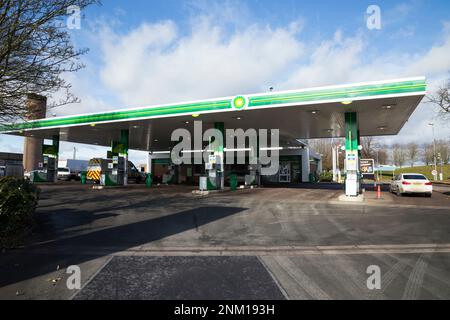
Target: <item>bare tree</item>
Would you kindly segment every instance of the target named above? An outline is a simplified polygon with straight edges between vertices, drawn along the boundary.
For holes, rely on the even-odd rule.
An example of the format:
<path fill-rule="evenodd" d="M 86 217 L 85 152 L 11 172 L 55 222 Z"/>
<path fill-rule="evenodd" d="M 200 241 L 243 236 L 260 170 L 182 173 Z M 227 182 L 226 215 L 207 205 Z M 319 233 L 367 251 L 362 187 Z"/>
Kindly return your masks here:
<path fill-rule="evenodd" d="M 388 158 L 388 154 L 387 150 L 385 146 L 380 146 L 378 150 L 378 151 L 377 155 L 379 164 L 387 164 Z"/>
<path fill-rule="evenodd" d="M 401 168 L 404 164 L 406 160 L 406 153 L 403 145 L 399 144 L 394 144 L 392 147 L 393 161 L 395 165 L 400 167 Z"/>
<path fill-rule="evenodd" d="M 330 139 L 313 139 L 315 140 L 310 140 L 309 143 L 310 147 L 316 152 L 322 155 L 322 166 L 323 170 L 331 170 L 332 168 L 332 140 Z"/>
<path fill-rule="evenodd" d="M 346 141 L 343 139 L 334 139 L 325 138 L 321 139 L 315 139 L 309 140 L 309 144 L 312 149 L 318 153 L 322 155 L 322 166 L 323 170 L 332 170 L 333 166 L 332 161 L 332 147 L 338 145 L 343 145 Z M 343 168 L 344 159 L 344 155 L 339 156 L 340 164 L 340 168 Z"/>
<path fill-rule="evenodd" d="M 67 18 L 71 13 L 69 9 L 75 6 L 81 10 L 89 5 L 99 2 L 96 0 L 0 0 L 0 122 L 8 122 L 15 119 L 24 117 L 26 113 L 25 100 L 28 94 L 35 94 L 49 96 L 56 92 L 64 92 L 66 96 L 54 104 L 59 105 L 78 101 L 70 92 L 71 85 L 63 79 L 63 74 L 77 71 L 84 66 L 79 61 L 80 56 L 87 52 L 87 49 L 76 50 L 71 41 L 67 26 Z"/>
<path fill-rule="evenodd" d="M 379 145 L 377 141 L 374 137 L 370 136 L 366 136 L 368 137 L 362 137 L 361 139 L 361 143 L 362 149 L 361 154 L 363 158 L 367 158 L 372 159 L 376 158 L 376 151 L 379 147 Z"/>
<path fill-rule="evenodd" d="M 374 137 L 368 136 L 370 137 L 365 137 L 361 138 L 361 142 L 362 148 L 361 154 L 362 158 L 370 159 L 374 159 L 377 164 L 386 164 L 388 160 L 388 154 L 386 146 L 379 143 L 379 141 Z"/>
<path fill-rule="evenodd" d="M 434 163 L 434 158 L 433 145 L 429 143 L 428 144 L 424 144 L 422 147 L 422 160 L 427 166 Z"/>
<path fill-rule="evenodd" d="M 437 140 L 436 143 L 436 152 L 439 157 L 438 161 L 442 160 L 443 164 L 448 164 L 450 161 L 450 145 L 448 141 L 442 140 Z"/>
<path fill-rule="evenodd" d="M 413 142 L 409 143 L 406 147 L 407 149 L 407 157 L 411 166 L 412 168 L 417 160 L 419 152 L 419 148 L 417 144 Z"/>
<path fill-rule="evenodd" d="M 439 87 L 435 93 L 428 96 L 428 101 L 435 105 L 436 105 L 440 108 L 440 112 L 445 116 L 449 116 L 450 114 L 450 79 L 443 84 L 443 85 Z"/>

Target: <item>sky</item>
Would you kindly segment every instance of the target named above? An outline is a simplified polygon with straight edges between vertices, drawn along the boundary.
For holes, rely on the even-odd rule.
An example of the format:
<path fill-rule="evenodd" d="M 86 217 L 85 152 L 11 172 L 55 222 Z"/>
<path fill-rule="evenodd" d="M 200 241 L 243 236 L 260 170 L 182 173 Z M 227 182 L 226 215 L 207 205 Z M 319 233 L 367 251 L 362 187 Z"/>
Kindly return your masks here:
<path fill-rule="evenodd" d="M 450 77 L 450 2 L 446 0 L 366 1 L 360 0 L 322 1 L 276 1 L 254 0 L 244 1 L 104 0 L 102 5 L 89 7 L 83 11 L 80 28 L 69 31 L 76 47 L 91 49 L 82 59 L 87 68 L 75 74 L 63 75 L 73 86 L 73 92 L 82 102 L 49 110 L 47 117 L 147 106 L 155 104 L 263 92 L 272 86 L 277 90 L 296 89 L 319 86 L 391 79 L 413 76 L 426 76 L 429 90 L 433 91 Z M 435 123 L 435 137 L 443 139 L 450 139 L 450 123 L 437 116 L 436 108 L 427 103 L 421 103 L 397 137 L 380 138 L 382 143 L 405 142 L 429 143 L 433 137 L 430 122 Z M 107 148 L 61 142 L 60 159 L 71 158 L 75 146 L 79 160 L 105 156 Z M 0 152 L 23 152 L 23 138 L 0 135 Z M 376 5 L 380 8 L 381 29 L 371 29 L 367 27 L 369 5 Z M 146 162 L 146 153 L 130 151 L 130 160 L 137 164 Z"/>

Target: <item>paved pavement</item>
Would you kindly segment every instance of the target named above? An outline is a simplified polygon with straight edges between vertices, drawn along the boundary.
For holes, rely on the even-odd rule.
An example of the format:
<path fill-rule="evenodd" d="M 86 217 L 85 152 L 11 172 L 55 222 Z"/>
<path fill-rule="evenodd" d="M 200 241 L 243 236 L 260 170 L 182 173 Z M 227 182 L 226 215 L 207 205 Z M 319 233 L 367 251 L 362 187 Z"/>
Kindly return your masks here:
<path fill-rule="evenodd" d="M 174 256 L 162 257 L 121 256 L 113 258 L 107 265 L 74 299 L 80 300 L 89 299 L 156 299 L 160 300 L 199 299 L 212 299 L 216 300 L 237 299 L 245 299 L 279 300 L 285 298 L 274 280 L 257 257 L 252 256 L 198 257 L 193 256 L 189 257 Z"/>
<path fill-rule="evenodd" d="M 385 299 L 450 298 L 450 196 L 436 191 L 432 198 L 416 197 L 399 197 L 385 192 L 379 201 L 373 191 L 366 192 L 366 203 L 343 203 L 338 201 L 339 187 L 318 185 L 299 188 L 265 188 L 198 196 L 191 194 L 189 187 L 164 186 L 148 190 L 139 185 L 126 189 L 93 190 L 86 186 L 69 184 L 54 186 L 44 186 L 38 210 L 39 228 L 24 247 L 0 254 L 0 299 L 89 299 L 112 298 L 165 299 L 169 298 L 270 299 Z M 71 264 L 81 267 L 83 290 L 67 290 L 65 269 Z M 381 267 L 381 290 L 368 290 L 366 268 L 372 265 Z"/>

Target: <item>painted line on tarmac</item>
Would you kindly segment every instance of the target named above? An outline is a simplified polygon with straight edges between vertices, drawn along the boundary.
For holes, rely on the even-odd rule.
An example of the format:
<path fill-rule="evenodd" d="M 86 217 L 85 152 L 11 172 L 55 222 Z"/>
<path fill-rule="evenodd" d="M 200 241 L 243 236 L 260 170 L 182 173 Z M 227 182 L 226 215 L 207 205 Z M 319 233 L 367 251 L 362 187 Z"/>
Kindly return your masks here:
<path fill-rule="evenodd" d="M 348 202 L 336 201 L 332 200 L 334 201 L 329 201 L 325 202 L 326 204 L 339 205 L 343 205 L 372 207 L 398 208 L 424 209 L 437 210 L 450 210 L 450 201 L 448 206 L 443 206 L 421 205 L 400 204 L 394 203 L 376 203 L 364 201 L 365 202 Z M 373 201 L 379 201 L 377 200 L 370 200 Z M 313 201 L 317 203 L 319 201 Z"/>
<path fill-rule="evenodd" d="M 127 256 L 133 255 L 138 256 L 222 256 L 290 256 L 313 255 L 331 255 L 382 254 L 441 253 L 450 253 L 450 244 L 408 244 L 404 245 L 353 245 L 331 246 L 227 246 L 177 247 L 147 247 L 139 246 L 131 248 L 117 247 L 100 247 L 66 246 L 59 248 L 27 250 L 21 251 L 33 254 L 69 254 L 98 255 Z"/>
<path fill-rule="evenodd" d="M 431 205 L 409 204 L 401 204 L 393 202 L 383 202 L 383 200 L 379 200 L 371 199 L 368 201 L 366 200 L 362 202 L 348 202 L 336 200 L 318 200 L 302 199 L 301 202 L 287 199 L 283 199 L 283 204 L 316 204 L 335 205 L 349 207 L 347 206 L 360 207 L 373 207 L 396 208 L 404 208 L 419 209 L 442 210 L 450 210 L 450 200 L 449 205 L 445 206 Z M 280 201 L 278 200 L 272 200 L 275 201 Z"/>

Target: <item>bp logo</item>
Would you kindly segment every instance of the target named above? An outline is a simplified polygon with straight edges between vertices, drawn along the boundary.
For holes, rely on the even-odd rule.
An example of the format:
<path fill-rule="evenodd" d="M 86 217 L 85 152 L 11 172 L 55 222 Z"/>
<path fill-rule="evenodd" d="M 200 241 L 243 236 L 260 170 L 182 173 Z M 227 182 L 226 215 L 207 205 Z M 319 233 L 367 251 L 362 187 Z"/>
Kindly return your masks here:
<path fill-rule="evenodd" d="M 235 96 L 237 97 L 233 98 L 232 103 L 233 108 L 240 110 L 246 108 L 248 105 L 248 98 L 243 96 Z"/>

